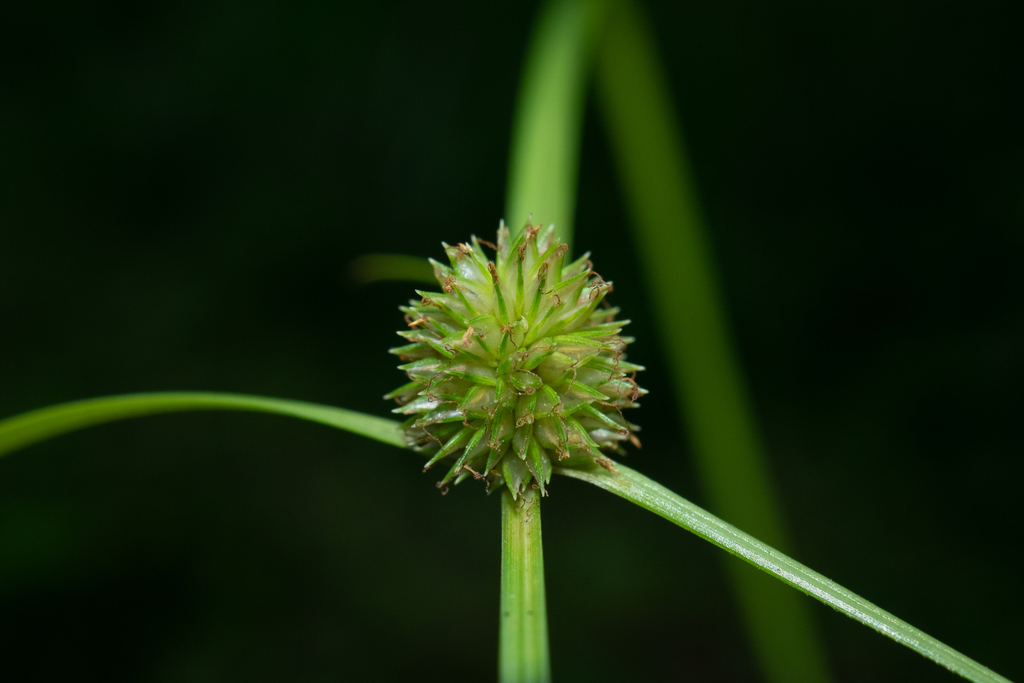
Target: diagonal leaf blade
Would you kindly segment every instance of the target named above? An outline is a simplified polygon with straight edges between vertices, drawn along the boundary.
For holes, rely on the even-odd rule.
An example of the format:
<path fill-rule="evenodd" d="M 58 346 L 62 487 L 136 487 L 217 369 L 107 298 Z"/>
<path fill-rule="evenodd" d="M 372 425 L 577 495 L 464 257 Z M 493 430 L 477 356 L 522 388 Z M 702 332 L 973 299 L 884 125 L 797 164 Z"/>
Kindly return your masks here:
<path fill-rule="evenodd" d="M 783 517 L 729 330 L 723 299 L 683 141 L 672 106 L 667 81 L 655 52 L 654 39 L 638 4 L 630 0 L 611 1 L 605 31 L 595 53 L 596 89 L 637 241 L 665 349 L 673 350 L 666 357 L 693 445 L 694 456 L 701 481 L 716 509 L 775 546 L 789 547 Z M 823 683 L 829 680 L 824 649 L 807 606 L 772 581 L 731 564 L 730 577 L 765 678 L 776 683 Z"/>
<path fill-rule="evenodd" d="M 160 392 L 123 395 L 77 401 L 53 406 L 25 413 L 0 421 L 0 456 L 36 443 L 87 427 L 119 420 L 165 413 L 206 410 L 251 411 L 290 416 L 334 427 L 402 448 L 407 446 L 398 422 L 336 407 L 300 401 L 228 393 L 206 392 Z"/>
<path fill-rule="evenodd" d="M 953 672 L 976 683 L 1010 683 L 1005 678 L 825 577 L 726 522 L 632 469 L 615 462 L 618 476 L 596 466 L 586 470 L 555 467 L 556 473 L 591 483 L 657 514 L 770 574 L 774 577 L 929 658 Z"/>

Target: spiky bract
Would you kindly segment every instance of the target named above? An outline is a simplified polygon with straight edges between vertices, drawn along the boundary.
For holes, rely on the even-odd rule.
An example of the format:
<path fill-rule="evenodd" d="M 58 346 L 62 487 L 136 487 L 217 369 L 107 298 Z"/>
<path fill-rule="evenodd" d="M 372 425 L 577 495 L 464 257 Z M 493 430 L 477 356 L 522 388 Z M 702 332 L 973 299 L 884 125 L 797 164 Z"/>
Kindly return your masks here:
<path fill-rule="evenodd" d="M 431 260 L 443 293 L 417 291 L 422 299 L 404 307 L 409 329 L 398 333 L 410 343 L 390 351 L 400 357 L 410 382 L 388 395 L 401 405 L 394 412 L 410 416 L 404 425 L 410 444 L 430 455 L 425 470 L 446 459 L 453 462 L 438 486 L 473 476 L 493 484 L 503 479 L 515 497 L 533 484 L 543 491 L 550 481 L 553 460 L 570 467 L 593 462 L 612 468 L 599 449 L 621 450 L 621 442 L 635 439 L 636 426 L 623 419 L 620 409 L 634 407 L 636 399 L 645 393 L 631 377 L 643 367 L 626 362 L 624 350 L 631 339 L 618 334 L 628 321 L 614 321 L 618 310 L 600 305 L 612 286 L 593 271 L 588 253 L 570 263 L 564 263 L 569 247 L 555 238 L 552 227 L 528 226 L 514 241 L 502 223 L 495 246 L 473 237 L 470 244 L 444 245 L 451 267 Z M 481 244 L 497 251 L 494 263 L 487 258 Z"/>

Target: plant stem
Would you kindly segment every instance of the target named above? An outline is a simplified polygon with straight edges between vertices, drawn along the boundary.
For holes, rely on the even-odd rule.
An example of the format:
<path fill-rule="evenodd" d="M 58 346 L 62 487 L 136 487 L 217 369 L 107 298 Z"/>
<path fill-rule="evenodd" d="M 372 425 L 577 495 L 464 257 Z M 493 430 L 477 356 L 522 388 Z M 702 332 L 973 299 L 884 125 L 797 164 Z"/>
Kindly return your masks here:
<path fill-rule="evenodd" d="M 630 213 L 639 251 L 648 267 L 644 269 L 662 337 L 662 344 L 677 393 L 684 423 L 689 425 L 698 474 L 714 508 L 761 539 L 778 547 L 789 549 L 783 516 L 731 336 L 716 270 L 682 138 L 672 106 L 667 83 L 654 50 L 654 40 L 638 5 L 629 0 L 612 1 L 596 57 L 597 92 Z M 732 562 L 729 571 L 739 605 L 765 677 L 778 683 L 818 683 L 829 680 L 823 646 L 807 606 L 779 585 Z"/>
<path fill-rule="evenodd" d="M 795 588 L 929 658 L 953 672 L 977 683 L 1010 683 L 1005 678 L 823 576 L 626 466 L 614 463 L 619 474 L 612 474 L 596 465 L 586 470 L 555 467 L 555 473 L 589 482 L 641 506 L 682 527 L 781 580 Z"/>
<path fill-rule="evenodd" d="M 499 659 L 499 682 L 504 683 L 538 683 L 550 681 L 550 671 L 544 581 L 540 505 L 540 493 L 531 488 L 516 501 L 506 487 L 502 487 L 502 536 Z"/>
<path fill-rule="evenodd" d="M 556 235 L 568 244 L 572 243 L 574 215 L 586 86 L 594 35 L 601 19 L 604 2 L 600 0 L 552 0 L 543 7 L 533 30 L 518 91 L 512 137 L 507 187 L 505 220 L 514 236 L 532 213 L 534 223 L 555 224 Z"/>

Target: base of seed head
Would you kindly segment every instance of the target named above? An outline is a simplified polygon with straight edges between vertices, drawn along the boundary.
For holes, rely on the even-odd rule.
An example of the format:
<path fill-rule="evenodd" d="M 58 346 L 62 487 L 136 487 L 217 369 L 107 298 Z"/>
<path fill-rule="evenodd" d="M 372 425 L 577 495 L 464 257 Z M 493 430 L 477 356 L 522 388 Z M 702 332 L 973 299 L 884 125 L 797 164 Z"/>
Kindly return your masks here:
<path fill-rule="evenodd" d="M 499 227 L 496 246 L 473 236 L 469 244 L 443 245 L 451 266 L 430 259 L 442 292 L 417 291 L 421 298 L 402 308 L 409 328 L 398 333 L 409 343 L 390 350 L 405 363 L 399 366 L 411 381 L 386 396 L 401 405 L 394 412 L 409 416 L 403 425 L 409 445 L 429 456 L 425 471 L 444 461 L 449 470 L 437 485 L 443 490 L 470 477 L 486 482 L 489 487 L 505 483 L 515 498 L 531 486 L 545 494 L 554 462 L 563 467 L 600 466 L 615 471 L 603 450 L 623 453 L 622 444 L 627 441 L 639 446 L 635 433 L 640 429 L 623 418 L 622 409 L 638 407 L 636 400 L 646 393 L 633 378 L 644 367 L 627 362 L 624 349 L 633 339 L 619 335 L 628 320 L 615 321 L 618 309 L 608 307 L 603 298 L 613 287 L 594 272 L 588 254 L 567 263 L 568 246 L 554 237 L 553 227 L 528 226 L 513 240 L 503 222 Z M 493 262 L 485 255 L 482 244 L 496 252 Z"/>

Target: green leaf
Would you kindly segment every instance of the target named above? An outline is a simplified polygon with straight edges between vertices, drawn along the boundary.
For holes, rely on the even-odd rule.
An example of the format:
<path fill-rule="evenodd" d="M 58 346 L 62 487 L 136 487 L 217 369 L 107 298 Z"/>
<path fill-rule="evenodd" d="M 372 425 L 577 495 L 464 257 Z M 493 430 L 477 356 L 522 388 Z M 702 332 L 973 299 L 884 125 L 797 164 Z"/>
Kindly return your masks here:
<path fill-rule="evenodd" d="M 83 428 L 118 420 L 172 412 L 207 410 L 254 411 L 290 416 L 334 427 L 402 448 L 407 447 L 399 422 L 335 407 L 306 402 L 227 393 L 201 392 L 162 392 L 124 395 L 85 400 L 57 405 L 25 413 L 0 421 L 0 456 L 35 443 Z"/>
<path fill-rule="evenodd" d="M 530 488 L 516 501 L 504 486 L 501 491 L 502 505 L 502 528 L 500 624 L 499 649 L 499 682 L 504 683 L 538 683 L 550 681 L 550 673 L 543 564 L 540 506 L 540 492 Z"/>
<path fill-rule="evenodd" d="M 596 82 L 599 101 L 620 175 L 659 328 L 673 382 L 680 399 L 683 422 L 689 426 L 699 477 L 714 507 L 752 533 L 779 547 L 790 548 L 781 511 L 729 330 L 720 285 L 680 131 L 677 126 L 666 81 L 654 49 L 654 40 L 637 5 L 627 0 L 615 0 L 609 9 L 606 27 L 596 54 Z M 808 608 L 793 595 L 763 577 L 731 566 L 730 573 L 745 622 L 766 678 L 779 683 L 828 681 L 824 650 Z"/>
<path fill-rule="evenodd" d="M 507 187 L 505 220 L 515 237 L 532 213 L 534 223 L 555 224 L 556 235 L 570 245 L 572 240 L 585 94 L 593 41 L 603 13 L 604 3 L 600 0 L 554 0 L 543 7 L 533 30 L 517 98 L 511 147 Z"/>
<path fill-rule="evenodd" d="M 363 285 L 381 281 L 404 281 L 425 283 L 436 286 L 437 282 L 433 269 L 427 259 L 412 256 L 397 254 L 368 254 L 357 257 L 349 264 L 349 274 L 354 281 Z"/>
<path fill-rule="evenodd" d="M 641 506 L 688 530 L 748 562 L 795 588 L 931 659 L 953 672 L 977 683 L 1009 683 L 1008 680 L 789 557 L 713 515 L 632 469 L 615 462 L 618 476 L 596 466 L 588 470 L 555 468 L 555 473 L 589 482 Z"/>

